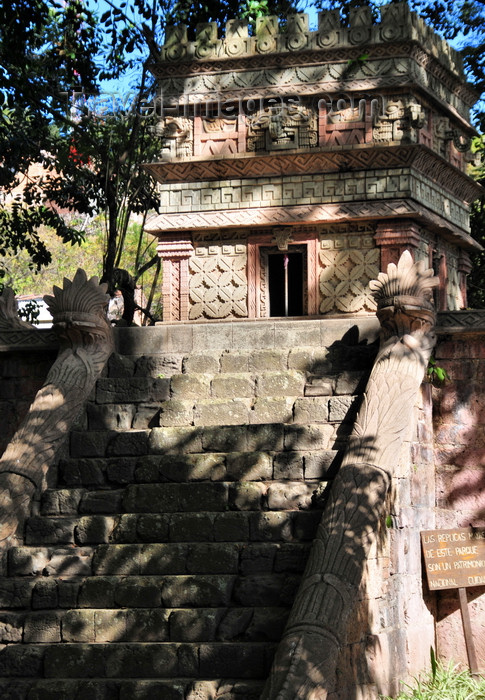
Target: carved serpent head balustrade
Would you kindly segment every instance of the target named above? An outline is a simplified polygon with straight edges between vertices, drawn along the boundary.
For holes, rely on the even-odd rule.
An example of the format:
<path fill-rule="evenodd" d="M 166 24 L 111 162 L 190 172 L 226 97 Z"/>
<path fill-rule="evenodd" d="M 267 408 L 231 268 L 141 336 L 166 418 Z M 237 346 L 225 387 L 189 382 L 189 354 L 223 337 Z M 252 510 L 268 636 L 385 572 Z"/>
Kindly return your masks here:
<path fill-rule="evenodd" d="M 368 382 L 341 467 L 333 482 L 299 590 L 261 700 L 323 700 L 336 689 L 335 673 L 340 652 L 347 641 L 348 631 L 356 610 L 368 553 L 386 516 L 393 471 L 401 446 L 415 426 L 415 405 L 434 341 L 433 329 L 435 318 L 432 301 L 432 291 L 439 281 L 423 262 L 414 263 L 409 252 L 405 250 L 397 265 L 391 264 L 370 286 L 378 306 L 377 314 L 382 328 L 380 349 Z"/>
<path fill-rule="evenodd" d="M 53 465 L 57 452 L 67 438 L 71 428 L 113 350 L 113 340 L 112 329 L 106 318 L 106 308 L 109 300 L 105 284 L 99 284 L 96 276 L 88 280 L 84 270 L 78 269 L 72 281 L 65 279 L 62 288 L 54 287 L 54 295 L 43 297 L 53 316 L 53 325 L 60 338 L 59 354 L 22 424 L 0 460 L 0 544 L 13 543 L 15 538 L 21 542 L 23 524 L 30 511 L 32 501 L 43 485 L 49 468 Z M 4 304 L 12 317 L 12 294 L 7 292 Z M 13 318 L 12 323 L 19 329 L 18 319 Z"/>

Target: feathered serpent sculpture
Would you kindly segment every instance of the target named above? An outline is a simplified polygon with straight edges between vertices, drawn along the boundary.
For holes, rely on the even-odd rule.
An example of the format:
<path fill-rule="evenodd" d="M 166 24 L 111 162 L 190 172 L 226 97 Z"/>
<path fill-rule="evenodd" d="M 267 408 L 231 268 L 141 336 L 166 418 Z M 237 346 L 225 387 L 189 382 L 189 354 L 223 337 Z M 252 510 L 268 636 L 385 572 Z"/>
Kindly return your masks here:
<path fill-rule="evenodd" d="M 53 325 L 60 338 L 60 347 L 57 359 L 50 370 L 43 386 L 37 394 L 25 419 L 0 460 L 0 543 L 15 543 L 15 537 L 21 542 L 24 520 L 30 513 L 31 501 L 44 483 L 45 477 L 76 418 L 113 350 L 112 329 L 106 318 L 106 308 L 109 300 L 104 283 L 100 285 L 96 277 L 88 279 L 84 270 L 78 269 L 72 281 L 65 279 L 62 288 L 54 287 L 54 295 L 43 297 L 53 316 Z"/>
<path fill-rule="evenodd" d="M 439 281 L 423 262 L 413 263 L 410 252 L 404 251 L 397 265 L 392 264 L 369 285 L 378 304 L 377 315 L 381 324 L 381 345 L 361 404 L 341 467 L 333 482 L 325 508 L 287 625 L 262 696 L 262 700 L 325 700 L 336 688 L 335 674 L 339 653 L 346 641 L 350 621 L 355 611 L 367 556 L 385 516 L 394 463 L 400 448 L 414 426 L 414 408 L 435 339 L 433 332 L 435 317 L 432 301 L 432 291 Z"/>

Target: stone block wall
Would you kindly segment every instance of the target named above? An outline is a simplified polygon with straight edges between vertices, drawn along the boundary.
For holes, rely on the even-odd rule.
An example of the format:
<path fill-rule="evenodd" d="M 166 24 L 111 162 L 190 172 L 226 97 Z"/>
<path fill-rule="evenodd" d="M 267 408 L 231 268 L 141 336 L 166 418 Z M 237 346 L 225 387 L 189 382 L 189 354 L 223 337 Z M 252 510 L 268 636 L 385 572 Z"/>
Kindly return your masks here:
<path fill-rule="evenodd" d="M 51 331 L 19 331 L 14 333 L 16 339 L 3 337 L 0 339 L 0 455 L 2 454 L 15 433 L 26 414 L 37 392 L 42 386 L 57 353 L 56 341 Z M 3 336 L 9 335 L 4 332 Z"/>
<path fill-rule="evenodd" d="M 440 335 L 435 355 L 437 364 L 446 369 L 450 377 L 443 388 L 434 390 L 434 415 L 436 486 L 436 528 L 466 527 L 470 525 L 485 526 L 485 312 L 462 312 L 463 318 L 468 318 L 468 327 L 445 335 Z M 451 660 L 467 665 L 467 657 L 457 591 L 452 589 L 434 592 L 436 609 L 437 653 L 445 661 Z M 485 585 L 467 588 L 472 628 L 480 670 L 485 670 Z"/>

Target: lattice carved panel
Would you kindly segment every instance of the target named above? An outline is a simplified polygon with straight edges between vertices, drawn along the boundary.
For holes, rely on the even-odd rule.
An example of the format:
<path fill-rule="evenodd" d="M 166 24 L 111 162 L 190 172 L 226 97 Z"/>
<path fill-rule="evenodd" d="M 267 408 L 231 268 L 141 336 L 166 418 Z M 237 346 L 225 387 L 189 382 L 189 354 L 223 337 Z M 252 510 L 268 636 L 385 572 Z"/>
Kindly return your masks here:
<path fill-rule="evenodd" d="M 321 269 L 319 277 L 319 285 L 321 297 L 320 313 L 353 313 L 363 311 L 373 311 L 377 308 L 368 286 L 370 280 L 376 278 L 379 273 L 380 251 L 376 248 L 351 248 L 346 246 L 356 244 L 358 238 L 366 245 L 370 245 L 369 237 L 355 237 L 350 236 L 343 239 L 322 239 L 319 257 Z"/>
<path fill-rule="evenodd" d="M 231 318 L 244 318 L 248 316 L 247 296 L 248 292 L 247 271 L 247 253 L 230 255 L 223 254 L 222 249 L 218 247 L 218 254 L 212 254 L 211 247 L 189 261 L 189 296 L 190 302 L 189 319 L 193 320 L 204 318 L 216 319 Z"/>

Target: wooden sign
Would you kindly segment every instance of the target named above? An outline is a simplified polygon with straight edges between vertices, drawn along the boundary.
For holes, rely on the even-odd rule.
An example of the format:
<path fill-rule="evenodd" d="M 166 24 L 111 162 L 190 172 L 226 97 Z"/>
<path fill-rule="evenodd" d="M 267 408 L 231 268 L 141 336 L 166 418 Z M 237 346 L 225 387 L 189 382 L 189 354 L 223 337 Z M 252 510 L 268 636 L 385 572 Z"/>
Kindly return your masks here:
<path fill-rule="evenodd" d="M 437 590 L 485 585 L 485 528 L 469 528 L 451 529 L 449 530 L 434 530 L 421 532 L 421 539 L 424 557 L 427 579 L 430 590 Z"/>

